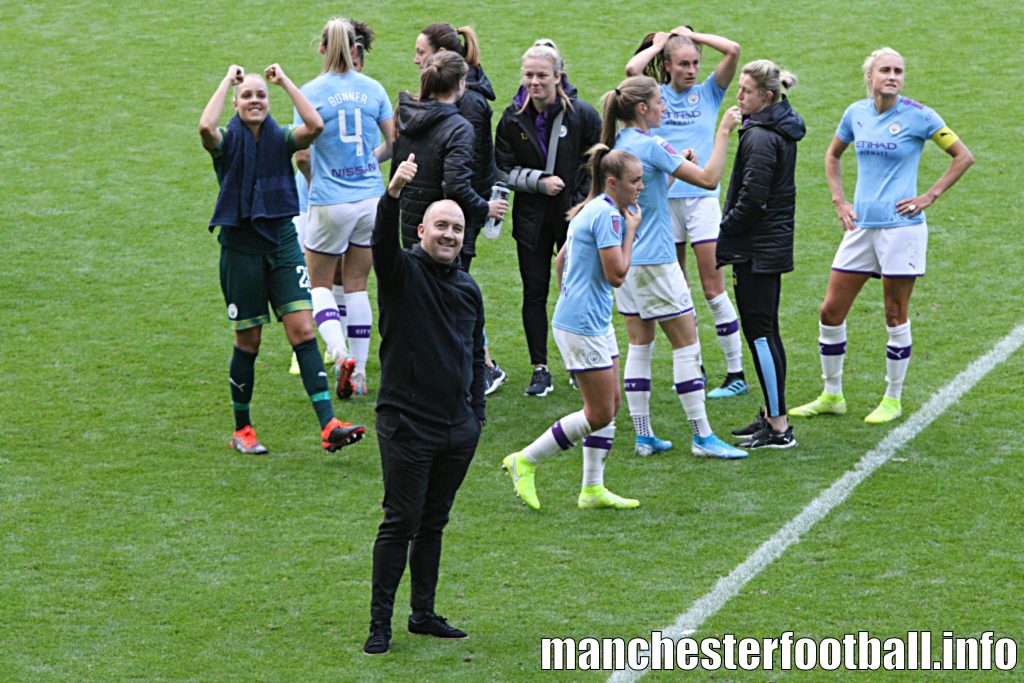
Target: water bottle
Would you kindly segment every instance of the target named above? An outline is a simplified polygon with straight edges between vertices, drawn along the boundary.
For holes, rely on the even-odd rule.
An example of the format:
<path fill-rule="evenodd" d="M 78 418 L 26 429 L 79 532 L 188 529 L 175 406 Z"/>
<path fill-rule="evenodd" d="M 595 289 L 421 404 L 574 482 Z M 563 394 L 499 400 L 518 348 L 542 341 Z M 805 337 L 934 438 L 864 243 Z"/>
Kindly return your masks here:
<path fill-rule="evenodd" d="M 484 236 L 490 239 L 497 239 L 500 235 L 503 219 L 489 216 L 486 221 L 482 230 Z M 507 200 L 510 195 L 510 191 L 506 184 L 499 181 L 492 186 L 490 199 L 495 200 L 502 199 Z"/>

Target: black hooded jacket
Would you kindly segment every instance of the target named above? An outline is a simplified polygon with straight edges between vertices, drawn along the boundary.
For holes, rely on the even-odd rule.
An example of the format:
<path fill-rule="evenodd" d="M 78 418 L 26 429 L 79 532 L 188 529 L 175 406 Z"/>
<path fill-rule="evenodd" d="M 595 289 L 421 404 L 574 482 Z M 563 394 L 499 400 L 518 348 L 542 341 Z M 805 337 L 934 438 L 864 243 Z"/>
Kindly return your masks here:
<path fill-rule="evenodd" d="M 806 133 L 804 121 L 784 96 L 781 100 L 748 117 L 739 135 L 739 144 L 726 199 L 717 250 L 718 265 L 750 262 L 752 273 L 783 273 L 793 270 L 794 221 L 796 189 L 794 180 L 798 143 Z"/>
<path fill-rule="evenodd" d="M 489 101 L 494 101 L 496 97 L 490 82 L 482 67 L 470 67 L 466 79 L 466 90 L 458 105 L 459 113 L 470 122 L 474 130 L 473 158 L 474 170 L 472 185 L 475 191 L 484 198 L 490 198 L 491 189 L 496 179 L 496 171 L 492 130 L 493 111 Z M 476 223 L 467 223 L 463 248 L 463 253 L 471 256 L 475 255 L 476 238 L 486 219 L 486 213 Z"/>
<path fill-rule="evenodd" d="M 542 178 L 546 163 L 534 123 L 534 110 L 530 107 L 520 113 L 527 95 L 522 88 L 503 113 L 495 134 L 495 154 L 498 172 L 508 177 L 516 196 L 512 211 L 514 239 L 534 250 L 545 225 L 558 226 L 557 242 L 564 241 L 567 225 L 564 216 L 567 211 L 586 197 L 590 188 L 590 180 L 586 170 L 585 153 L 600 140 L 601 120 L 592 105 L 576 98 L 576 89 L 571 87 L 565 89 L 572 106 L 566 109 L 561 124 L 566 134 L 559 138 L 553 173 L 565 182 L 565 188 L 553 197 L 543 193 L 536 182 Z M 565 107 L 559 98 L 548 107 L 550 122 Z"/>
<path fill-rule="evenodd" d="M 482 224 L 488 211 L 487 200 L 474 190 L 472 182 L 474 174 L 474 133 L 472 125 L 459 113 L 456 105 L 440 103 L 432 99 L 418 100 L 407 93 L 400 93 L 397 128 L 398 133 L 391 166 L 392 172 L 413 153 L 418 167 L 415 177 L 404 188 L 401 197 L 401 224 L 403 243 L 407 247 L 418 242 L 417 229 L 428 206 L 435 201 L 446 198 L 455 200 L 463 210 L 467 226 Z"/>

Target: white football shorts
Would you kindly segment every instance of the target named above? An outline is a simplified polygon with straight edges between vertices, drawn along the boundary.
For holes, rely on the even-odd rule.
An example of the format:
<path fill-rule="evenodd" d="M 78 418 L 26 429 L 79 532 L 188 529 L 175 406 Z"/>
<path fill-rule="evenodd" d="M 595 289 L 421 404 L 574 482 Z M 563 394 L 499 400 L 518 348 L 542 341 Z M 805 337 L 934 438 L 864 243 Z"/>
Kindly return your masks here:
<path fill-rule="evenodd" d="M 635 265 L 630 267 L 622 285 L 615 290 L 616 303 L 620 314 L 628 316 L 638 316 L 644 320 L 655 320 L 673 317 L 693 311 L 692 296 L 678 262 L 671 263 L 652 265 Z"/>
<path fill-rule="evenodd" d="M 372 232 L 376 217 L 377 206 L 379 198 L 374 197 L 354 202 L 341 203 L 326 205 L 310 205 L 305 232 L 304 246 L 312 252 L 330 255 L 340 255 L 346 252 L 349 245 L 367 248 L 371 246 Z"/>
<path fill-rule="evenodd" d="M 889 228 L 860 228 L 845 232 L 832 263 L 832 269 L 842 272 L 867 274 L 873 277 L 922 277 L 926 272 L 927 224 L 923 222 L 918 224 Z"/>

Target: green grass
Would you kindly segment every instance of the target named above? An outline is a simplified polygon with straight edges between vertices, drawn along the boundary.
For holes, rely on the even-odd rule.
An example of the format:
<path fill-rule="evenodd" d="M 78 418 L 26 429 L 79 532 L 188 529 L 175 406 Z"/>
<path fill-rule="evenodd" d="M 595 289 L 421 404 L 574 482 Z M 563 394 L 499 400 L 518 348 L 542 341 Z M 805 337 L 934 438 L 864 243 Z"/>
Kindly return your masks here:
<path fill-rule="evenodd" d="M 513 92 L 521 54 L 536 36 L 554 37 L 584 98 L 592 102 L 616 83 L 642 33 L 686 22 L 740 41 L 744 61 L 769 56 L 801 76 L 791 101 L 809 125 L 798 163 L 797 270 L 784 279 L 782 322 L 789 360 L 789 402 L 809 401 L 820 389 L 815 320 L 839 233 L 823 176 L 822 157 L 845 106 L 863 94 L 859 63 L 870 50 L 887 43 L 908 57 L 907 95 L 937 108 L 979 161 L 930 211 L 929 272 L 912 299 L 915 351 L 903 403 L 907 415 L 1020 322 L 1021 211 L 1016 46 L 1021 8 L 986 0 L 941 8 L 918 0 L 902 4 L 729 2 L 681 9 L 661 3 L 440 3 L 424 8 L 386 1 L 357 11 L 322 2 L 287 8 L 272 3 L 8 3 L 0 6 L 2 222 L 0 288 L 0 680 L 301 680 L 598 679 L 598 674 L 539 672 L 539 642 L 544 636 L 638 636 L 666 626 L 888 433 L 860 421 L 883 393 L 885 333 L 879 285 L 870 282 L 850 314 L 846 385 L 850 416 L 796 424 L 800 448 L 724 464 L 677 454 L 646 460 L 633 459 L 625 408 L 607 478 L 614 491 L 642 499 L 641 509 L 625 514 L 583 514 L 575 509 L 580 463 L 576 452 L 545 465 L 538 481 L 543 510 L 535 515 L 515 504 L 499 460 L 579 405 L 549 344 L 558 388 L 540 402 L 520 396 L 530 374 L 518 311 L 519 285 L 512 240 L 484 244 L 473 269 L 486 295 L 492 349 L 512 378 L 489 403 L 489 423 L 448 528 L 437 609 L 473 635 L 463 643 L 441 643 L 404 633 L 408 587 L 399 590 L 394 654 L 369 661 L 359 653 L 368 621 L 370 558 L 382 493 L 375 437 L 330 457 L 319 452 L 315 420 L 298 380 L 287 374 L 289 350 L 280 325 L 268 326 L 259 361 L 253 418 L 271 456 L 245 459 L 227 450 L 231 421 L 226 373 L 231 344 L 216 276 L 217 244 L 205 229 L 217 184 L 195 130 L 200 112 L 230 62 L 254 70 L 279 61 L 296 82 L 315 76 L 319 63 L 311 43 L 330 14 L 351 11 L 380 34 L 366 67 L 392 95 L 417 83 L 411 48 L 418 29 L 435 20 L 475 25 L 500 106 Z M 1020 411 L 1024 372 L 1019 351 L 912 442 L 711 620 L 700 634 L 839 636 L 862 629 L 889 636 L 915 628 L 1024 637 Z M 659 435 L 686 444 L 686 427 L 670 382 L 668 344 L 661 338 L 656 351 L 653 415 Z M 708 404 L 719 434 L 751 419 L 760 396 Z M 711 378 L 724 371 L 707 308 L 696 304 Z M 920 171 L 922 187 L 942 173 L 948 158 L 930 144 Z M 339 405 L 346 418 L 373 424 L 371 401 Z M 287 111 L 285 95 L 272 90 L 275 112 Z M 851 197 L 855 162 L 847 154 L 846 181 Z M 733 680 L 739 675 L 705 673 L 696 679 Z M 802 678 L 834 680 L 838 675 L 815 671 Z M 780 673 L 759 672 L 748 680 L 774 680 Z"/>

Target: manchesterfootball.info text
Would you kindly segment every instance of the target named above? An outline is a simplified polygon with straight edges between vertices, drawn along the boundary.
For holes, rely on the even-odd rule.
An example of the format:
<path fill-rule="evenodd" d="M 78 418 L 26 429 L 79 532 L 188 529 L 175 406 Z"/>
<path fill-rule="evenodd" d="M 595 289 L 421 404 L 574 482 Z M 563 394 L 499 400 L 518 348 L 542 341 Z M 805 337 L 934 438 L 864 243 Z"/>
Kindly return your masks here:
<path fill-rule="evenodd" d="M 1018 643 L 1014 638 L 996 636 L 992 630 L 975 636 L 960 637 L 949 631 L 942 632 L 941 638 L 934 638 L 931 631 L 908 631 L 905 637 L 876 637 L 865 631 L 824 638 L 796 637 L 793 631 L 786 631 L 776 638 L 738 638 L 730 634 L 717 637 L 671 639 L 662 637 L 662 631 L 653 631 L 650 639 L 596 638 L 544 638 L 541 642 L 541 670 L 592 670 L 619 671 L 670 670 L 747 671 L 762 670 L 803 671 L 815 669 L 830 670 L 942 671 L 963 670 L 971 671 L 1012 670 L 1017 665 Z"/>

